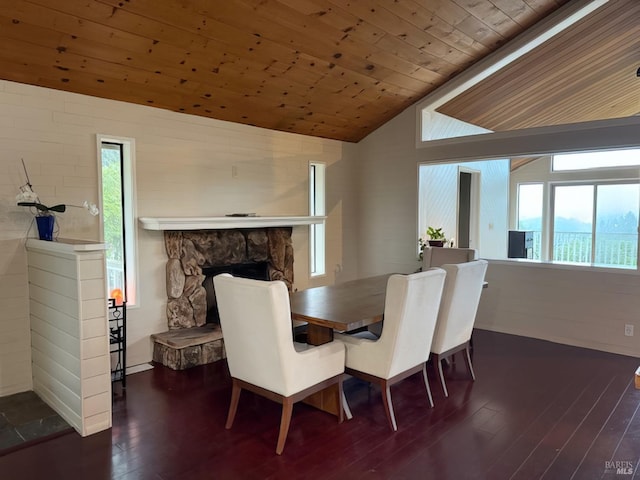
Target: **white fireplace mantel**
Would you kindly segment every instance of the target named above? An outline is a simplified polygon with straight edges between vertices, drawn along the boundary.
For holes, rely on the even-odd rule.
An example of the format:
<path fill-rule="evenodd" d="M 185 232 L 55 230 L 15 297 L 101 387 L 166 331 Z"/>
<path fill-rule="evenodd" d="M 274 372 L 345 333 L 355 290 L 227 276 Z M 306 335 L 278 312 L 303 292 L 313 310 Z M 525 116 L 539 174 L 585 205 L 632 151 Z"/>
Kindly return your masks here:
<path fill-rule="evenodd" d="M 323 224 L 326 218 L 325 216 L 217 216 L 215 217 L 140 217 L 139 221 L 143 229 L 150 230 L 167 230 L 171 231 L 196 230 L 229 229 L 248 228 L 282 227 L 317 224 Z"/>

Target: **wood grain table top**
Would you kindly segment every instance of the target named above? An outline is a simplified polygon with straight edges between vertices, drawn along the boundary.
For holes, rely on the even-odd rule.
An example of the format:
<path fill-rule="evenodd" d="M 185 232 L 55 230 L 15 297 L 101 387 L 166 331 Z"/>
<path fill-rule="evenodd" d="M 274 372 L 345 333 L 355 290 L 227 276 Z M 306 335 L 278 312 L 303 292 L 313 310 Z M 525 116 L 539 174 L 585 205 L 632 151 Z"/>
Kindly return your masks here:
<path fill-rule="evenodd" d="M 390 274 L 355 280 L 336 285 L 310 288 L 291 294 L 291 313 L 294 320 L 305 321 L 315 325 L 327 327 L 341 332 L 352 330 L 382 321 L 383 316 L 387 281 Z"/>

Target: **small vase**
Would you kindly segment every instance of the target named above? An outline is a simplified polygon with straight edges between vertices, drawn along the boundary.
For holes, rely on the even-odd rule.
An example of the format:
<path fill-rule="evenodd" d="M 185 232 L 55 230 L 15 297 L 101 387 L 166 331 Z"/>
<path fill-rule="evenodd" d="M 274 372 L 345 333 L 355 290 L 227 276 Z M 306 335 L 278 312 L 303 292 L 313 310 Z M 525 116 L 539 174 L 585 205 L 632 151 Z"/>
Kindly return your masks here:
<path fill-rule="evenodd" d="M 40 240 L 53 241 L 53 233 L 55 222 L 55 216 L 51 215 L 46 215 L 42 216 L 35 216 Z"/>
<path fill-rule="evenodd" d="M 444 240 L 429 240 L 429 245 L 432 247 L 443 247 L 444 245 Z"/>

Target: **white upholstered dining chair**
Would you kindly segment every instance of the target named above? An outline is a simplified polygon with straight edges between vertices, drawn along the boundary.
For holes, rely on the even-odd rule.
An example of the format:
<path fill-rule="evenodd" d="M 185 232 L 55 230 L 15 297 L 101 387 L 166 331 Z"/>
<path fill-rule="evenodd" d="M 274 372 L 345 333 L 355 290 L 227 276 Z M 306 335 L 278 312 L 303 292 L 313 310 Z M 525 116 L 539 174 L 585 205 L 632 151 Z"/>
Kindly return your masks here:
<path fill-rule="evenodd" d="M 461 248 L 433 247 L 427 246 L 423 249 L 422 266 L 422 272 L 431 268 L 440 266 L 444 264 L 452 264 L 472 261 L 477 258 L 477 250 L 470 248 Z M 367 327 L 367 330 L 372 334 L 378 337 L 380 336 L 383 328 L 383 322 L 379 322 Z"/>
<path fill-rule="evenodd" d="M 437 367 L 441 383 L 445 396 L 448 395 L 441 362 L 458 351 L 464 351 L 466 364 L 474 381 L 475 377 L 470 355 L 470 342 L 488 263 L 486 260 L 476 260 L 471 262 L 455 264 L 446 264 L 438 267 L 447 271 L 440 309 L 431 348 L 434 363 Z"/>
<path fill-rule="evenodd" d="M 285 283 L 278 281 L 264 281 L 233 277 L 228 274 L 221 274 L 213 278 L 229 369 L 232 380 L 232 392 L 228 415 L 225 427 L 230 430 L 236 414 L 241 390 L 245 389 L 282 404 L 282 413 L 276 453 L 281 454 L 284 448 L 289 428 L 294 403 L 331 385 L 337 384 L 339 397 L 336 401 L 340 406 L 343 394 L 342 387 L 345 358 L 345 349 L 341 343 L 334 342 L 315 347 L 293 342 L 289 297 Z M 343 422 L 343 410 L 339 408 L 338 422 Z"/>
<path fill-rule="evenodd" d="M 394 274 L 389 277 L 386 290 L 384 316 L 384 328 L 379 339 L 364 338 L 359 335 L 334 334 L 334 340 L 346 344 L 346 373 L 380 385 L 386 414 L 390 427 L 396 432 L 397 426 L 390 391 L 391 386 L 413 374 L 422 371 L 430 407 L 433 405 L 426 369 L 426 362 L 428 358 L 445 279 L 445 272 L 441 269 L 435 268 L 428 271 L 407 275 Z"/>
<path fill-rule="evenodd" d="M 470 248 L 462 248 L 432 247 L 426 246 L 423 251 L 423 262 L 422 269 L 426 270 L 432 267 L 438 267 L 445 264 L 455 264 L 469 262 L 477 259 L 477 250 Z"/>

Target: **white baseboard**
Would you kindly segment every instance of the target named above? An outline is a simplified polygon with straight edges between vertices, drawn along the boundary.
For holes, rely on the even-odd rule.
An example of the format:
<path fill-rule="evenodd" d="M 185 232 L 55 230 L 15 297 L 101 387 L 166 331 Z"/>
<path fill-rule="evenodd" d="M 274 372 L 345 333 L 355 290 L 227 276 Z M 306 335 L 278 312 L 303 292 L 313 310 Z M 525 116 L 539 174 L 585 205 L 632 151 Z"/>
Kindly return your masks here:
<path fill-rule="evenodd" d="M 126 368 L 126 374 L 129 375 L 149 370 L 154 368 L 154 366 L 149 363 L 145 363 L 141 364 L 129 367 Z"/>

